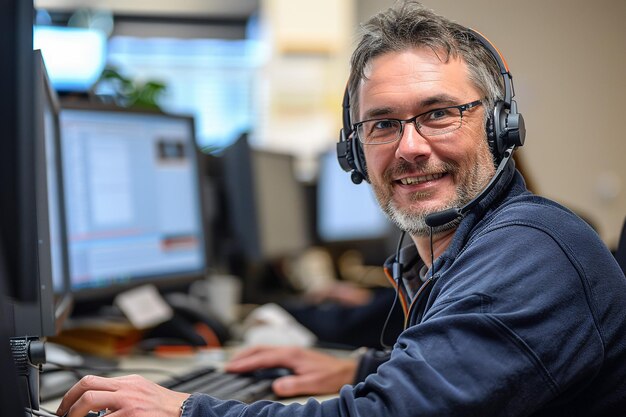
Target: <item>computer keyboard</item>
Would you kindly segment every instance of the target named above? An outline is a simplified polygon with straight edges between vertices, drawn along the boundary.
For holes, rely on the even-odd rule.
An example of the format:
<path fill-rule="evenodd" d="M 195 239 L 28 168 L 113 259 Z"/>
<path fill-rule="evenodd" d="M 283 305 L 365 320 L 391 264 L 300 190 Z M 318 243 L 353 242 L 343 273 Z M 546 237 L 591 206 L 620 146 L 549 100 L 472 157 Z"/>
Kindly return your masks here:
<path fill-rule="evenodd" d="M 248 403 L 264 399 L 273 400 L 277 399 L 271 388 L 272 383 L 276 378 L 290 374 L 289 370 L 281 368 L 262 369 L 251 373 L 243 374 L 226 373 L 213 367 L 200 367 L 158 383 L 162 386 L 176 391 L 189 393 L 200 392 L 222 399 L 233 399 Z M 65 392 L 85 374 L 89 371 L 66 372 L 61 373 L 43 372 L 40 388 L 40 397 L 43 402 L 56 399 L 62 397 Z"/>
<path fill-rule="evenodd" d="M 277 398 L 273 393 L 271 387 L 273 380 L 278 377 L 283 375 L 287 375 L 289 371 L 276 368 L 269 372 L 263 370 L 247 374 L 241 374 L 227 373 L 219 371 L 214 368 L 202 368 L 195 369 L 188 373 L 178 376 L 160 384 L 165 387 L 176 391 L 192 393 L 197 392 L 204 393 L 220 399 L 232 399 L 248 403 L 264 399 L 273 400 Z"/>

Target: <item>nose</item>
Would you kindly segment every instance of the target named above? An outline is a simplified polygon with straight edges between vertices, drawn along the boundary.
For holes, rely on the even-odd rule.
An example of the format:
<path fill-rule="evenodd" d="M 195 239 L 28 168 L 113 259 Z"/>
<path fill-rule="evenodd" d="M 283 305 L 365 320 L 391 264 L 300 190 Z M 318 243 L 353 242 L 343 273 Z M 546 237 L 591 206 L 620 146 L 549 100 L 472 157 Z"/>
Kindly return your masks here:
<path fill-rule="evenodd" d="M 411 123 L 406 123 L 403 130 L 402 137 L 399 139 L 396 150 L 396 158 L 404 159 L 410 162 L 422 159 L 427 159 L 431 155 L 432 149 L 429 141 L 420 134 L 416 127 L 415 122 Z"/>

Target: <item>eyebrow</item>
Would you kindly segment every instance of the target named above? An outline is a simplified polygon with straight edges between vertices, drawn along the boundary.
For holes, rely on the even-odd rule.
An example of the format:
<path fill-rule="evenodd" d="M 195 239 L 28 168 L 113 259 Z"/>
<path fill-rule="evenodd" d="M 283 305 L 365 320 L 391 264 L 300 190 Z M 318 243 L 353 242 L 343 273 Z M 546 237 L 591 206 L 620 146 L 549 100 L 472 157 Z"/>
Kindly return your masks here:
<path fill-rule="evenodd" d="M 364 115 L 363 120 L 365 120 L 375 118 L 382 116 L 385 116 L 390 114 L 393 113 L 394 109 L 390 107 L 378 107 L 368 110 Z"/>
<path fill-rule="evenodd" d="M 459 99 L 458 98 L 445 93 L 444 93 L 429 97 L 425 99 L 420 102 L 420 107 L 428 107 L 434 105 L 443 105 L 447 106 L 451 105 L 455 105 L 459 103 Z"/>
<path fill-rule="evenodd" d="M 420 109 L 437 105 L 445 106 L 449 106 L 458 104 L 459 100 L 455 97 L 445 93 L 441 93 L 424 99 L 417 103 Z M 377 107 L 368 110 L 364 115 L 362 120 L 368 120 L 386 116 L 396 111 L 394 107 L 387 106 Z"/>

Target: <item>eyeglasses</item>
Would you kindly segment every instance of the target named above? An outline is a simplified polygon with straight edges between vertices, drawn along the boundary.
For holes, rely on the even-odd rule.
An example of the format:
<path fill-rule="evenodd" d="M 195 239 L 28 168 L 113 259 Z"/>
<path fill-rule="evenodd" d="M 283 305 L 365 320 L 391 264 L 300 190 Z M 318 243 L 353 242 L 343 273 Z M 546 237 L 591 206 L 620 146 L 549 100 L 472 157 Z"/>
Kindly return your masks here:
<path fill-rule="evenodd" d="M 482 104 L 482 100 L 478 100 L 465 104 L 434 109 L 405 120 L 388 118 L 384 119 L 372 119 L 355 123 L 353 127 L 360 142 L 365 145 L 377 145 L 391 143 L 400 139 L 403 134 L 404 125 L 407 123 L 412 123 L 417 131 L 424 137 L 428 138 L 433 136 L 442 135 L 456 130 L 461 127 L 463 118 L 463 112 Z"/>

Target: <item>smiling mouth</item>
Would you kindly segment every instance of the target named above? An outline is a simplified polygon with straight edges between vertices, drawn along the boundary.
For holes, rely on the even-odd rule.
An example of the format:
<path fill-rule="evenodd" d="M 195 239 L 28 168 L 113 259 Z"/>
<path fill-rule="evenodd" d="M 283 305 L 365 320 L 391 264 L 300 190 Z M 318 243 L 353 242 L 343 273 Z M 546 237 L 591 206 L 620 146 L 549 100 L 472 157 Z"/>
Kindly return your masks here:
<path fill-rule="evenodd" d="M 444 174 L 442 173 L 439 173 L 435 174 L 431 174 L 420 176 L 403 178 L 398 181 L 403 185 L 409 185 L 420 184 L 429 181 L 435 180 L 440 178 L 444 176 Z"/>

